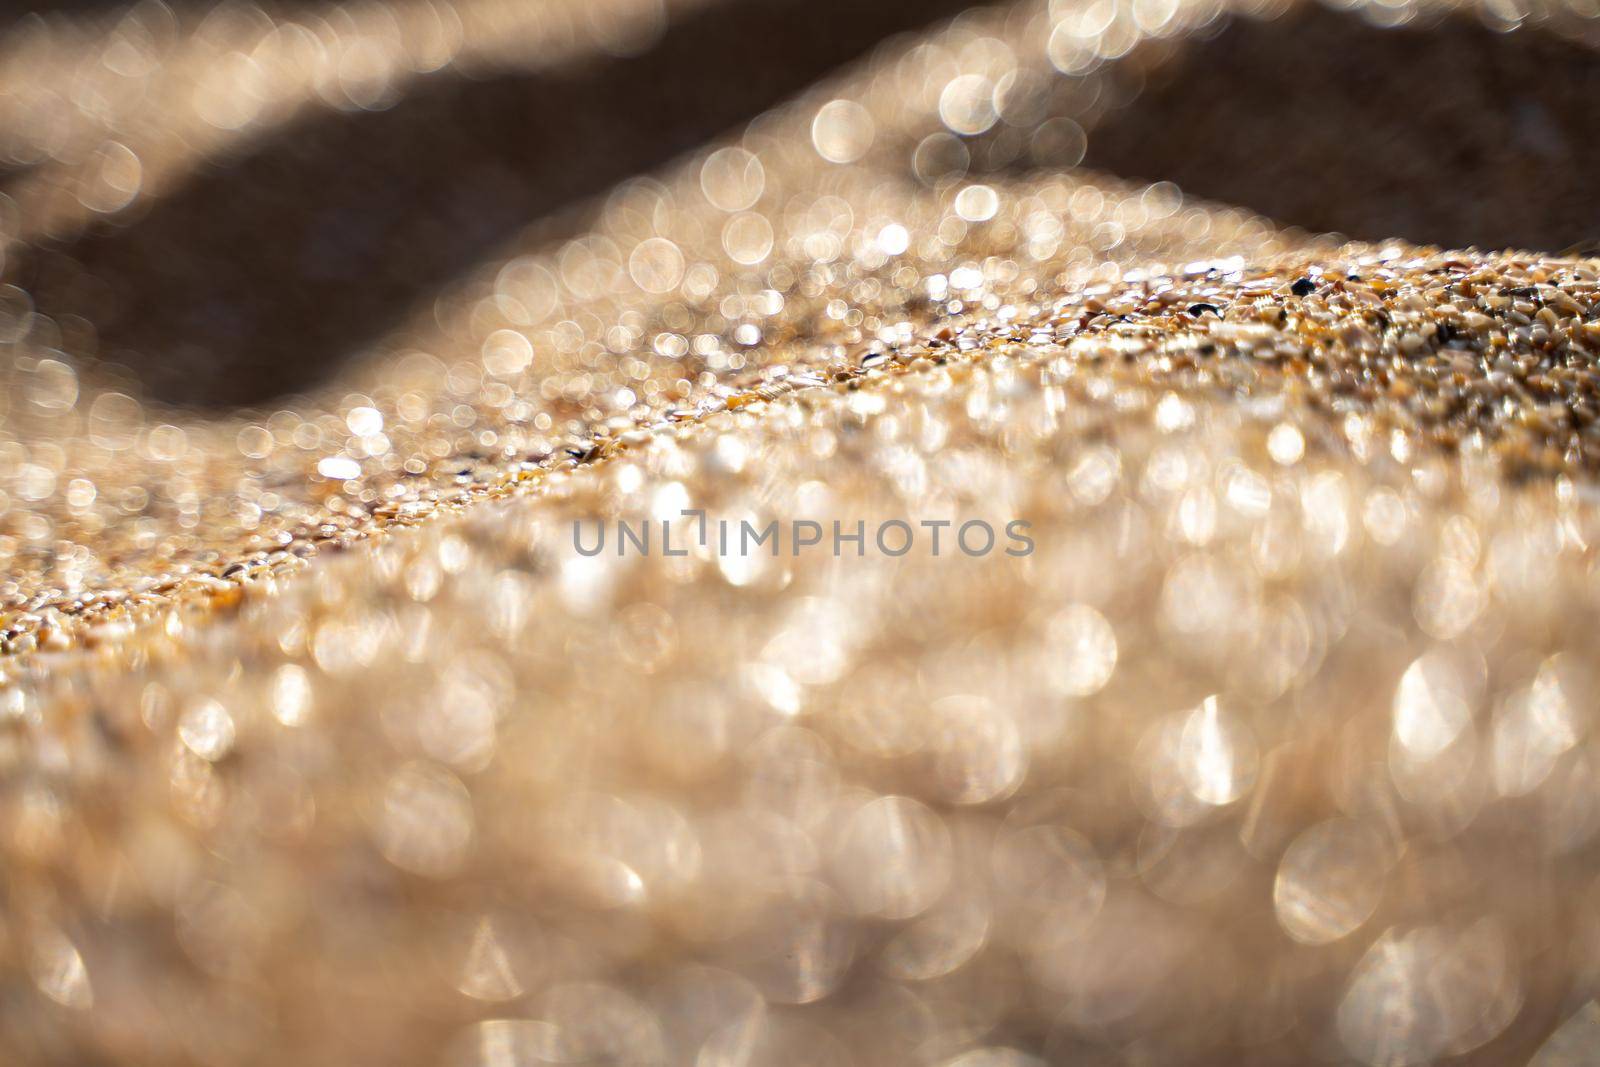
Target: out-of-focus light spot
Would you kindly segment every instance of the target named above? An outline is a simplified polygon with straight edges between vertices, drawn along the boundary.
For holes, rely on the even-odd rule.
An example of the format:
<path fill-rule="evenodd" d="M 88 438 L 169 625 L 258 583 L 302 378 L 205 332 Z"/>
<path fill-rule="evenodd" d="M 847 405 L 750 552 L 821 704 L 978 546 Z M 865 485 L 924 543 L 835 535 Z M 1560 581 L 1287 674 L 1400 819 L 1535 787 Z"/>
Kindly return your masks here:
<path fill-rule="evenodd" d="M 1254 784 L 1257 764 L 1257 748 L 1247 727 L 1232 716 L 1222 711 L 1218 697 L 1208 697 L 1189 717 L 1183 726 L 1178 755 L 1180 771 L 1189 790 L 1199 801 L 1216 806 L 1230 804 L 1246 794 Z"/>
<path fill-rule="evenodd" d="M 143 168 L 139 157 L 128 147 L 118 142 L 108 142 L 99 152 L 98 166 L 87 176 L 80 198 L 84 206 L 93 211 L 103 214 L 113 213 L 127 206 L 140 194 L 143 178 Z"/>
<path fill-rule="evenodd" d="M 369 406 L 358 406 L 350 410 L 346 417 L 346 423 L 351 433 L 357 436 L 367 436 L 380 433 L 384 425 L 383 415 L 376 409 Z"/>
<path fill-rule="evenodd" d="M 1267 444 L 1268 452 L 1274 462 L 1282 466 L 1291 466 L 1299 462 L 1305 451 L 1305 442 L 1300 430 L 1292 424 L 1282 423 L 1274 427 L 1268 435 Z"/>
<path fill-rule="evenodd" d="M 215 762 L 223 758 L 232 750 L 235 739 L 235 727 L 232 717 L 222 705 L 214 700 L 203 700 L 189 709 L 179 723 L 178 732 L 182 743 L 196 755 L 209 762 Z"/>
<path fill-rule="evenodd" d="M 953 848 L 949 832 L 941 818 L 920 802 L 904 797 L 883 797 L 861 806 L 844 825 L 835 857 L 840 886 L 857 914 L 893 920 L 904 920 L 925 911 L 943 893 L 952 876 Z"/>
<path fill-rule="evenodd" d="M 1335 819 L 1315 825 L 1298 836 L 1282 857 L 1274 887 L 1274 907 L 1279 922 L 1291 938 L 1304 944 L 1318 945 L 1331 943 L 1349 935 L 1372 916 L 1382 896 L 1391 850 L 1379 832 L 1368 824 L 1350 819 Z"/>
<path fill-rule="evenodd" d="M 32 936 L 33 943 L 29 968 L 35 984 L 46 997 L 62 1006 L 78 1010 L 87 1010 L 94 1005 L 94 996 L 87 969 L 82 956 L 71 940 L 53 928 L 46 927 L 35 931 Z"/>
<path fill-rule="evenodd" d="M 952 79 L 942 91 L 939 103 L 939 114 L 945 125 L 955 133 L 965 135 L 979 135 L 994 125 L 998 118 L 994 104 L 994 88 L 988 78 L 977 74 L 965 74 Z"/>
<path fill-rule="evenodd" d="M 1464 686 L 1446 654 L 1435 652 L 1416 659 L 1402 675 L 1393 702 L 1394 737 L 1407 753 L 1418 759 L 1427 760 L 1436 756 L 1453 743 L 1471 721 L 1472 711 L 1465 698 Z"/>
<path fill-rule="evenodd" d="M 656 294 L 668 293 L 677 288 L 684 275 L 685 263 L 683 254 L 675 243 L 665 238 L 655 237 L 643 241 L 635 247 L 629 258 L 629 272 L 635 283 L 644 291 Z"/>
<path fill-rule="evenodd" d="M 910 242 L 910 236 L 908 230 L 903 226 L 897 223 L 891 223 L 883 227 L 879 232 L 877 238 L 877 243 L 880 249 L 887 255 L 893 256 L 902 254 L 908 249 Z"/>
<path fill-rule="evenodd" d="M 765 260 L 772 250 L 774 237 L 771 224 L 765 216 L 751 212 L 743 212 L 730 218 L 724 226 L 722 235 L 724 248 L 731 259 L 740 264 L 753 266 Z"/>
<path fill-rule="evenodd" d="M 533 358 L 532 344 L 524 334 L 510 329 L 501 329 L 493 332 L 484 342 L 482 351 L 485 368 L 489 373 L 498 377 L 511 377 L 527 369 Z"/>
<path fill-rule="evenodd" d="M 1046 630 L 1046 649 L 1051 675 L 1058 689 L 1069 696 L 1080 697 L 1092 695 L 1104 687 L 1114 672 L 1117 660 L 1117 641 L 1111 626 L 1098 611 L 1086 605 L 1074 605 L 1065 609 L 1051 620 Z"/>
<path fill-rule="evenodd" d="M 709 202 L 723 211 L 734 212 L 749 209 L 756 204 L 765 188 L 765 170 L 759 158 L 741 147 L 725 147 L 712 153 L 702 165 L 700 179 L 702 191 Z"/>
<path fill-rule="evenodd" d="M 273 677 L 271 700 L 271 710 L 277 720 L 287 726 L 298 726 L 305 722 L 310 714 L 313 697 L 310 676 L 303 667 L 295 664 L 286 664 L 278 668 Z"/>
<path fill-rule="evenodd" d="M 850 100 L 836 99 L 820 107 L 812 123 L 812 140 L 817 151 L 827 161 L 843 164 L 855 162 L 867 153 L 875 137 L 875 125 L 871 115 L 862 105 Z"/>
<path fill-rule="evenodd" d="M 361 466 L 356 460 L 343 456 L 329 456 L 317 461 L 317 471 L 322 477 L 334 481 L 347 481 L 361 477 Z"/>
<path fill-rule="evenodd" d="M 999 207 L 999 197 L 991 186 L 979 184 L 966 187 L 955 198 L 955 207 L 958 215 L 965 220 L 971 222 L 987 221 L 995 216 Z"/>
<path fill-rule="evenodd" d="M 402 766 L 387 781 L 376 835 L 383 854 L 396 866 L 416 874 L 442 878 L 458 869 L 474 833 L 471 797 L 456 776 L 438 766 L 419 762 Z"/>

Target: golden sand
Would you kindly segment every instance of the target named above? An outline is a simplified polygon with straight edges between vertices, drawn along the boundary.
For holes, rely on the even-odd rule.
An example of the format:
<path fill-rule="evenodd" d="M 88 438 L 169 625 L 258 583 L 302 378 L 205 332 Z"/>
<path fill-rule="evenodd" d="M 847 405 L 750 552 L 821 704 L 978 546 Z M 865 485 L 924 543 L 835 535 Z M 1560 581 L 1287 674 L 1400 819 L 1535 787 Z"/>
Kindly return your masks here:
<path fill-rule="evenodd" d="M 432 230 L 363 237 L 362 196 L 438 213 L 438 240 L 493 214 L 501 174 L 481 158 L 399 151 L 456 105 L 405 117 L 442 80 L 645 60 L 704 5 L 521 5 L 477 1 L 181 16 L 155 3 L 16 33 L 0 68 L 8 188 L 0 376 L 0 1052 L 22 1064 L 1112 1064 L 1277 1063 L 1585 1062 L 1598 1030 L 1600 741 L 1596 736 L 1600 261 L 1563 254 L 1572 203 L 1589 144 L 1542 101 L 1590 73 L 1586 11 L 1372 7 L 1340 14 L 1149 0 L 993 7 L 904 39 L 683 157 L 474 244 L 473 260 L 356 343 L 330 323 L 268 322 L 273 270 L 293 261 L 344 294 L 352 246 L 385 307 Z M 1186 100 L 1174 69 L 1276 26 L 1288 54 L 1327 33 L 1388 58 L 1394 40 L 1471 42 L 1531 79 L 1507 128 L 1535 138 L 1483 171 L 1527 200 L 1469 198 L 1381 211 L 1330 163 L 1311 205 L 1368 240 L 1352 241 L 1193 196 L 1162 174 L 1142 139 Z M 397 155 L 350 156 L 352 205 L 182 259 L 181 227 L 230 202 L 270 215 L 251 152 L 331 151 L 291 191 L 309 197 L 345 137 L 387 120 Z M 1547 252 L 1458 252 L 1409 242 L 1434 235 L 1521 234 Z M 410 165 L 482 178 L 455 201 L 415 204 Z M 306 344 L 252 369 L 227 338 L 254 328 Z M 1360 108 L 1314 141 L 1378 146 Z M 1219 151 L 1269 152 L 1260 132 L 1204 127 Z M 1123 178 L 1079 163 L 1124 161 Z"/>

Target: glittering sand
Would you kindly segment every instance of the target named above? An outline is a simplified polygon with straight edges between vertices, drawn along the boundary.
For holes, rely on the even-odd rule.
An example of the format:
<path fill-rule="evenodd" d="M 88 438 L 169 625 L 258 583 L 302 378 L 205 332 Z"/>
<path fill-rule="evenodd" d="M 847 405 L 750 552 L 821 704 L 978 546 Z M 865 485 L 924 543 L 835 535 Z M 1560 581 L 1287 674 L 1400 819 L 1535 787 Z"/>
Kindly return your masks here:
<path fill-rule="evenodd" d="M 896 27 L 889 4 L 844 40 L 815 12 L 811 60 L 641 147 L 620 115 L 575 89 L 680 66 L 710 21 L 757 18 L 710 4 L 513 5 L 457 4 L 84 13 L 11 35 L 0 69 L 6 248 L 0 412 L 0 1052 L 18 1064 L 1049 1064 L 1586 1063 L 1600 1031 L 1600 759 L 1595 558 L 1600 262 L 1561 252 L 1591 236 L 1593 25 L 1576 9 L 1225 11 L 1175 0 L 997 6 L 897 40 L 772 110 L 761 110 Z M 684 550 L 578 552 L 573 530 L 666 522 Z M 519 123 L 575 104 L 570 170 L 563 187 Z M 778 523 L 772 548 L 714 535 Z M 681 73 L 714 97 L 741 79 Z"/>

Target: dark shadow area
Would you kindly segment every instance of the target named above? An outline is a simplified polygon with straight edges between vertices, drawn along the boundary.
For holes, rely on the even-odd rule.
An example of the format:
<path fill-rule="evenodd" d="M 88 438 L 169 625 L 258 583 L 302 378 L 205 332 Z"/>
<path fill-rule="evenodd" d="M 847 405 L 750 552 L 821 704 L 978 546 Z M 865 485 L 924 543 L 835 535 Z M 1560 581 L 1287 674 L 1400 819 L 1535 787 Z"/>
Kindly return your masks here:
<path fill-rule="evenodd" d="M 1153 71 L 1145 91 L 1090 134 L 1086 165 L 1131 178 L 1174 181 L 1190 194 L 1247 207 L 1284 223 L 1376 241 L 1396 237 L 1445 246 L 1558 251 L 1600 236 L 1600 201 L 1595 194 L 1600 162 L 1600 55 L 1535 28 L 1500 34 L 1467 17 L 1448 16 L 1422 28 L 1383 29 L 1312 3 L 1270 23 L 1236 18 L 1213 37 L 1177 49 L 1173 61 Z"/>
<path fill-rule="evenodd" d="M 119 229 L 104 227 L 56 248 L 25 252 L 6 271 L 49 315 L 80 314 L 98 328 L 100 357 L 130 366 L 152 396 L 170 402 L 207 407 L 253 405 L 316 384 L 440 287 L 467 270 L 528 223 L 603 192 L 617 181 L 663 164 L 806 87 L 831 69 L 864 54 L 883 39 L 970 7 L 973 0 L 752 0 L 716 5 L 670 25 L 658 46 L 636 58 L 594 61 L 564 71 L 474 81 L 448 72 L 424 80 L 387 111 L 349 114 L 320 110 L 278 132 L 245 157 L 205 167 L 189 184 Z"/>

